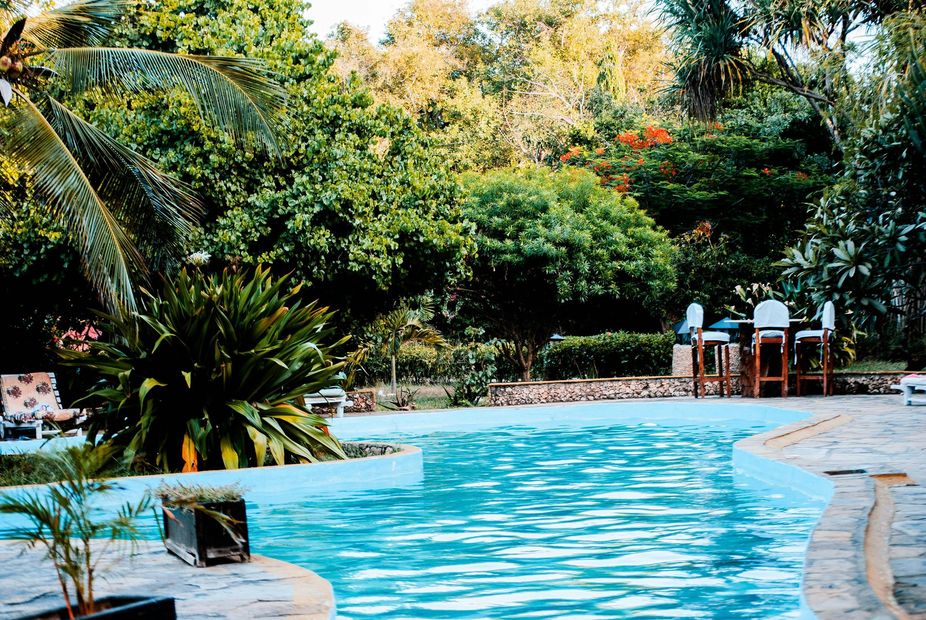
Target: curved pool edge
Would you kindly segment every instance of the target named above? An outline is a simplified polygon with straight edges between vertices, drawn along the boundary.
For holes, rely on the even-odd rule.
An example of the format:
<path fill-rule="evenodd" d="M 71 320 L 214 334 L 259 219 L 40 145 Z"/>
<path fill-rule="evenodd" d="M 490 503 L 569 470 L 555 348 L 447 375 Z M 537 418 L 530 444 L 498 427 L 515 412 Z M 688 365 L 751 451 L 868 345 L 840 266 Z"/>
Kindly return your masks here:
<path fill-rule="evenodd" d="M 765 483 L 794 489 L 811 497 L 825 501 L 826 505 L 808 540 L 801 586 L 801 618 L 811 620 L 844 619 L 886 620 L 898 617 L 889 610 L 875 592 L 869 580 L 866 541 L 870 515 L 875 505 L 875 486 L 868 470 L 841 470 L 832 476 L 825 474 L 826 463 L 816 470 L 790 459 L 782 449 L 831 430 L 828 426 L 836 417 L 849 417 L 829 412 L 815 412 L 782 404 L 781 409 L 806 413 L 808 418 L 739 440 L 733 446 L 733 463 L 737 472 Z M 781 447 L 775 446 L 775 442 L 789 436 L 801 437 Z M 839 470 L 839 466 L 831 465 L 832 469 Z"/>
<path fill-rule="evenodd" d="M 363 457 L 339 461 L 246 468 L 234 470 L 214 470 L 198 472 L 121 477 L 109 479 L 116 485 L 114 493 L 102 498 L 96 505 L 103 510 L 117 508 L 127 501 L 139 501 L 146 493 L 162 484 L 237 485 L 243 488 L 248 502 L 259 502 L 266 498 L 302 491 L 316 493 L 391 488 L 416 484 L 423 480 L 423 460 L 421 450 L 415 446 L 397 443 L 399 451 L 389 454 Z M 43 484 L 23 486 L 0 487 L 0 495 L 14 494 L 48 486 Z M 4 523 L 8 527 L 16 527 L 16 523 L 7 516 Z"/>

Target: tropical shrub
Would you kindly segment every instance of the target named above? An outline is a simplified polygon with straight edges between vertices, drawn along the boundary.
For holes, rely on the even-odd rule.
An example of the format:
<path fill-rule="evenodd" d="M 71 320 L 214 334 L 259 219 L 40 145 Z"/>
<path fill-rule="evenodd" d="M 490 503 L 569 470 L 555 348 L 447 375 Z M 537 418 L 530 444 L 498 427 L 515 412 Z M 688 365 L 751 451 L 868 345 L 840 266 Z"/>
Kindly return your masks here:
<path fill-rule="evenodd" d="M 498 369 L 496 363 L 499 351 L 495 343 L 485 344 L 472 342 L 452 348 L 451 353 L 451 371 L 454 377 L 449 390 L 445 388 L 452 406 L 477 405 L 481 399 L 487 395 L 489 383 L 497 380 Z"/>
<path fill-rule="evenodd" d="M 666 375 L 670 373 L 675 335 L 671 332 L 657 334 L 647 333 L 615 332 L 588 336 L 573 336 L 549 345 L 541 351 L 539 362 L 545 379 L 552 380 L 560 379 L 583 378 Z"/>
<path fill-rule="evenodd" d="M 258 268 L 253 272 L 234 273 L 227 271 L 209 276 L 184 270 L 165 281 L 157 295 L 146 291 L 140 312 L 121 318 L 109 316 L 103 329 L 108 341 L 91 342 L 87 351 L 61 351 L 68 363 L 97 378 L 96 386 L 84 400 L 99 409 L 90 421 L 89 437 L 109 441 L 130 458 L 165 471 L 189 471 L 264 465 L 268 452 L 277 464 L 345 458 L 339 442 L 329 435 L 324 420 L 299 403 L 302 396 L 333 385 L 344 364 L 333 357 L 333 350 L 347 339 L 336 340 L 327 326 L 331 316 L 327 309 L 301 303 L 299 296 L 300 285 L 290 286 L 286 277 L 273 279 L 268 269 Z"/>
<path fill-rule="evenodd" d="M 141 536 L 135 525 L 137 518 L 149 509 L 150 499 L 147 495 L 135 503 L 124 502 L 114 516 L 100 518 L 98 501 L 116 489 L 116 485 L 105 479 L 117 462 L 118 451 L 106 444 L 96 445 L 87 442 L 81 446 L 75 446 L 37 456 L 52 473 L 53 483 L 45 487 L 11 491 L 0 500 L 0 514 L 21 516 L 29 521 L 29 526 L 14 527 L 9 535 L 32 546 L 42 546 L 55 568 L 69 618 L 86 616 L 97 611 L 94 593 L 95 582 L 101 577 L 101 558 L 111 546 L 99 544 L 99 539 L 133 541 Z M 72 594 L 76 601 L 76 611 L 72 603 Z"/>
<path fill-rule="evenodd" d="M 920 369 L 926 362 L 926 224 L 926 105 L 926 16 L 922 9 L 896 14 L 885 20 L 869 51 L 870 64 L 855 85 L 854 92 L 839 103 L 852 122 L 845 140 L 844 174 L 812 209 L 801 240 L 786 252 L 784 276 L 791 285 L 806 290 L 818 306 L 829 299 L 860 328 L 869 332 L 875 342 L 898 342 L 910 369 Z"/>

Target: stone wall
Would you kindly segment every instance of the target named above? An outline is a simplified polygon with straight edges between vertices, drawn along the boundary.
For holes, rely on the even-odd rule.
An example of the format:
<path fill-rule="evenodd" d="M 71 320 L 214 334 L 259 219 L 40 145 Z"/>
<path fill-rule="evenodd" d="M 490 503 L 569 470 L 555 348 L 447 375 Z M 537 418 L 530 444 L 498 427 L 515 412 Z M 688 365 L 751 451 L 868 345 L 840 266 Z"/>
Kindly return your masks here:
<path fill-rule="evenodd" d="M 397 445 L 381 443 L 353 442 L 342 442 L 342 446 L 346 455 L 350 458 L 362 458 L 374 456 L 380 456 L 397 453 L 402 451 L 401 445 Z"/>
<path fill-rule="evenodd" d="M 362 389 L 348 392 L 348 398 L 353 401 L 353 405 L 344 409 L 346 413 L 372 412 L 376 410 L 376 392 L 372 389 Z"/>
<path fill-rule="evenodd" d="M 662 376 L 658 377 L 639 377 L 508 383 L 489 384 L 489 405 L 498 406 L 627 399 L 638 398 L 693 397 L 693 383 L 690 376 Z M 883 372 L 879 373 L 837 373 L 834 391 L 838 394 L 883 394 L 894 393 L 890 386 L 897 383 L 904 372 Z M 716 394 L 718 389 L 717 382 L 706 385 L 708 394 Z M 739 376 L 733 376 L 733 394 L 739 394 Z"/>
<path fill-rule="evenodd" d="M 348 400 L 353 401 L 353 405 L 344 408 L 344 413 L 350 413 L 371 412 L 376 410 L 376 395 L 374 389 L 362 389 L 347 392 Z M 312 404 L 312 411 L 320 415 L 330 417 L 336 415 L 337 406 L 334 404 Z"/>

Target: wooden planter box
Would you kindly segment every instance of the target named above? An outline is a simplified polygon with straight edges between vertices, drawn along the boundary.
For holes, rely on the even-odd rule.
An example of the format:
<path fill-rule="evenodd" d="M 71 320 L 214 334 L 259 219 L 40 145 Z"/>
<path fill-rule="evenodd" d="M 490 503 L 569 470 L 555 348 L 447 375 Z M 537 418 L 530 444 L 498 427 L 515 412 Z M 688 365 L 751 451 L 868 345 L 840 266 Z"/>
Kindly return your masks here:
<path fill-rule="evenodd" d="M 93 614 L 77 617 L 82 619 L 105 620 L 177 620 L 174 598 L 167 597 L 116 596 L 100 598 L 96 603 L 104 609 Z M 55 610 L 22 617 L 20 620 L 65 620 L 69 617 L 66 608 L 63 607 Z"/>
<path fill-rule="evenodd" d="M 198 567 L 202 567 L 224 562 L 247 562 L 250 558 L 245 501 L 242 499 L 234 502 L 208 503 L 202 504 L 206 509 L 224 514 L 236 522 L 230 526 L 239 535 L 240 543 L 219 523 L 213 518 L 196 510 L 166 506 L 174 517 L 172 518 L 164 511 L 165 544 L 168 550 L 189 564 Z"/>

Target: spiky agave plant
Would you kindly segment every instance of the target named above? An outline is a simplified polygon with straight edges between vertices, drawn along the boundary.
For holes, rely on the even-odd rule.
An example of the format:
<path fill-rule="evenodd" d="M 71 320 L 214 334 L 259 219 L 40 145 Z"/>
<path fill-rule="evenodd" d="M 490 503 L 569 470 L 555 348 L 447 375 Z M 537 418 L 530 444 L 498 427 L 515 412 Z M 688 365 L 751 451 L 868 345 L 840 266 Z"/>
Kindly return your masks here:
<path fill-rule="evenodd" d="M 88 351 L 60 350 L 67 362 L 98 378 L 97 385 L 84 402 L 99 408 L 89 421 L 89 437 L 111 441 L 126 457 L 172 472 L 262 466 L 269 455 L 277 464 L 346 458 L 338 441 L 328 434 L 325 420 L 300 403 L 302 396 L 336 384 L 344 363 L 332 355 L 346 340 L 333 337 L 328 309 L 300 303 L 298 286 L 289 286 L 287 278 L 272 278 L 269 271 L 258 267 L 254 273 L 224 273 L 210 276 L 185 271 L 166 281 L 156 295 L 145 292 L 140 311 L 125 317 L 112 317 L 103 327 L 111 340 L 90 342 Z"/>
<path fill-rule="evenodd" d="M 138 49 L 102 47 L 133 0 L 78 0 L 41 13 L 42 3 L 31 0 L 0 0 L 0 100 L 0 158 L 29 179 L 43 203 L 77 239 L 85 272 L 104 303 L 114 311 L 135 309 L 133 279 L 146 273 L 146 261 L 172 256 L 202 208 L 199 200 L 188 187 L 157 169 L 153 162 L 117 142 L 69 110 L 53 93 L 77 94 L 89 90 L 114 97 L 140 91 L 181 89 L 190 94 L 203 118 L 241 143 L 276 150 L 275 134 L 285 114 L 286 91 L 266 75 L 260 62 L 249 58 L 185 55 Z M 0 202 L 0 208 L 16 208 Z"/>

